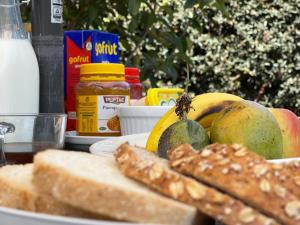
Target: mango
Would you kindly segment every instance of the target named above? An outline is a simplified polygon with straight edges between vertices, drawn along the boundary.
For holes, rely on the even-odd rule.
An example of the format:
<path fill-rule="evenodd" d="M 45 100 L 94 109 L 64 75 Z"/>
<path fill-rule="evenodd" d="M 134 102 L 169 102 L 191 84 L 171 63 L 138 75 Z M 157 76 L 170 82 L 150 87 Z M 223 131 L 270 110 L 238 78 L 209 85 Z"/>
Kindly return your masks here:
<path fill-rule="evenodd" d="M 296 157 L 300 157 L 300 121 L 296 114 L 291 111 L 287 109 L 281 108 L 269 108 L 270 111 L 276 119 L 280 127 L 283 139 L 283 157 L 286 158 Z"/>
<path fill-rule="evenodd" d="M 167 151 L 175 148 L 179 145 L 184 143 L 188 143 L 192 145 L 195 149 L 199 150 L 206 146 L 210 144 L 208 135 L 206 131 L 200 124 L 195 121 L 189 120 L 181 120 L 176 122 L 167 128 L 162 134 L 159 140 L 158 149 L 158 155 L 163 158 L 167 158 Z"/>
<path fill-rule="evenodd" d="M 213 122 L 210 131 L 210 138 L 213 143 L 220 143 L 233 144 L 235 143 L 244 145 L 249 149 L 263 156 L 267 159 L 280 159 L 283 155 L 283 141 L 281 131 L 276 119 L 268 109 L 260 104 L 252 101 L 242 100 L 243 101 L 236 102 L 222 110 Z"/>

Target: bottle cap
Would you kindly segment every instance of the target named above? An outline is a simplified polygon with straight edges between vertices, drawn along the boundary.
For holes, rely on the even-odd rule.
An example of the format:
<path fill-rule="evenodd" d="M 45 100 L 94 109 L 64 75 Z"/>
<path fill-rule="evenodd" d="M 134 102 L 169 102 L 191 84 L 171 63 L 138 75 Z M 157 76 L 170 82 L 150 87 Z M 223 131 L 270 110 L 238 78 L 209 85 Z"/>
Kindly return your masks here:
<path fill-rule="evenodd" d="M 125 70 L 125 76 L 128 77 L 133 77 L 138 78 L 140 74 L 139 73 L 139 69 L 134 67 L 126 67 Z"/>
<path fill-rule="evenodd" d="M 140 82 L 140 78 L 139 69 L 134 67 L 126 67 L 125 70 L 125 78 L 128 83 L 138 83 Z"/>
<path fill-rule="evenodd" d="M 121 81 L 125 81 L 124 76 L 125 68 L 123 64 L 111 63 L 91 63 L 87 64 L 82 64 L 80 68 L 80 74 L 81 80 L 106 80 Z"/>

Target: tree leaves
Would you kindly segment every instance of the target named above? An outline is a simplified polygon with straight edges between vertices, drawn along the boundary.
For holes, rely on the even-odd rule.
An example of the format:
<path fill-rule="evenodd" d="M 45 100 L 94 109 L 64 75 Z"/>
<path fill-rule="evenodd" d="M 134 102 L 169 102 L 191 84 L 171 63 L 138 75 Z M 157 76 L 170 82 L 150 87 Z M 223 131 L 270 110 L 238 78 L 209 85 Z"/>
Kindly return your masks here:
<path fill-rule="evenodd" d="M 186 0 L 185 4 L 185 8 L 191 8 L 196 5 L 200 5 L 200 7 L 202 7 L 206 5 L 209 5 L 213 2 L 218 0 Z M 222 1 L 224 0 L 220 0 Z"/>
<path fill-rule="evenodd" d="M 186 0 L 185 4 L 185 8 L 191 8 L 196 4 L 198 3 L 198 0 Z"/>
<path fill-rule="evenodd" d="M 150 79 L 153 84 L 156 79 L 154 75 L 159 73 L 163 80 L 167 79 L 176 82 L 179 76 L 179 71 L 183 71 L 181 65 L 192 62 L 188 54 L 193 45 L 184 27 L 196 27 L 200 30 L 202 26 L 199 21 L 199 16 L 189 18 L 185 12 L 181 15 L 177 25 L 173 25 L 172 21 L 176 20 L 178 11 L 177 12 L 178 3 L 172 1 L 160 2 L 153 0 L 91 0 L 87 1 L 79 0 L 79 8 L 75 6 L 78 3 L 71 1 L 65 1 L 67 9 L 66 23 L 67 27 L 84 28 L 92 27 L 120 34 L 121 55 L 122 59 L 126 65 L 136 66 L 140 68 L 144 78 L 147 73 L 153 75 Z M 198 4 L 202 6 L 211 4 L 211 0 L 179 0 L 187 8 L 195 6 Z M 160 52 L 163 50 L 165 52 L 163 57 Z"/>
<path fill-rule="evenodd" d="M 140 67 L 143 80 L 150 80 L 154 87 L 158 84 L 184 84 L 186 63 L 190 65 L 191 83 L 190 90 L 196 93 L 201 93 L 207 91 L 219 91 L 235 93 L 248 99 L 255 99 L 262 85 L 267 81 L 271 84 L 265 90 L 260 101 L 266 105 L 270 105 L 290 108 L 300 115 L 300 77 L 300 44 L 300 24 L 299 20 L 300 0 L 287 1 L 283 0 L 269 1 L 250 0 L 244 1 L 226 0 L 88 0 L 69 0 L 64 2 L 64 13 L 65 29 L 98 29 L 119 34 L 121 62 L 128 66 Z M 30 20 L 29 8 L 23 4 L 21 8 L 24 21 Z"/>
<path fill-rule="evenodd" d="M 139 12 L 140 7 L 141 3 L 141 0 L 129 0 L 128 7 L 128 12 L 132 15 L 134 16 L 138 14 Z"/>
<path fill-rule="evenodd" d="M 92 22 L 98 17 L 98 11 L 96 7 L 92 6 L 91 5 L 88 9 L 88 13 L 89 21 Z"/>
<path fill-rule="evenodd" d="M 215 7 L 222 12 L 224 16 L 228 17 L 229 15 L 228 11 L 226 10 L 225 1 L 226 0 L 186 0 L 185 3 L 185 8 L 191 8 L 195 6 L 195 5 L 199 5 L 202 8 L 207 5 L 213 6 Z"/>
<path fill-rule="evenodd" d="M 224 0 L 215 0 L 214 5 L 214 6 L 222 12 L 224 16 L 228 17 L 229 15 L 229 13 L 227 12 Z"/>
<path fill-rule="evenodd" d="M 164 64 L 162 69 L 167 75 L 169 77 L 173 80 L 171 81 L 174 82 L 177 80 L 178 74 L 177 70 L 174 63 L 175 59 L 175 55 L 173 54 L 171 54 L 166 60 Z"/>
<path fill-rule="evenodd" d="M 150 27 L 154 24 L 152 23 L 156 22 L 156 18 L 155 14 L 149 12 L 145 12 L 141 14 L 141 16 L 140 25 L 145 29 L 150 29 Z"/>

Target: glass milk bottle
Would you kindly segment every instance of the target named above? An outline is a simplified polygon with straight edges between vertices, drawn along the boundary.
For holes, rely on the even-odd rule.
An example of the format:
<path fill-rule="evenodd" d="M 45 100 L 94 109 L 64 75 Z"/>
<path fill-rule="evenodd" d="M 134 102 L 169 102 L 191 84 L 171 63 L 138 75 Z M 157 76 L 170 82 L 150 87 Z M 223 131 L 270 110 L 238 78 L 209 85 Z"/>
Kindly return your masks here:
<path fill-rule="evenodd" d="M 20 9 L 20 2 L 17 0 L 0 0 L 0 114 L 15 113 L 38 113 L 39 109 L 39 70 L 36 55 L 25 31 L 22 23 Z"/>

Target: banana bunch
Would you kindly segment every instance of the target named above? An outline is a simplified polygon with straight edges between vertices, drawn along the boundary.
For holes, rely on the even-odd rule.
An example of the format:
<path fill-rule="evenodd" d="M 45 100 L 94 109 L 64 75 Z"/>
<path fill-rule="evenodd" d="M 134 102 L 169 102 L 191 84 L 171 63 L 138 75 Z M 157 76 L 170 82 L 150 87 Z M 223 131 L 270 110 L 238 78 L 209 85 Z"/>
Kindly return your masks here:
<path fill-rule="evenodd" d="M 217 115 L 222 109 L 236 101 L 242 100 L 242 98 L 231 94 L 223 93 L 205 93 L 197 96 L 193 98 L 192 103 L 192 108 L 188 115 L 188 119 L 196 121 L 200 124 L 206 129 L 209 129 L 214 119 Z M 152 130 L 147 142 L 146 148 L 147 150 L 156 152 L 158 150 L 158 146 L 159 140 L 162 134 L 168 127 L 174 123 L 179 120 L 175 112 L 175 107 L 173 107 L 160 119 Z"/>

